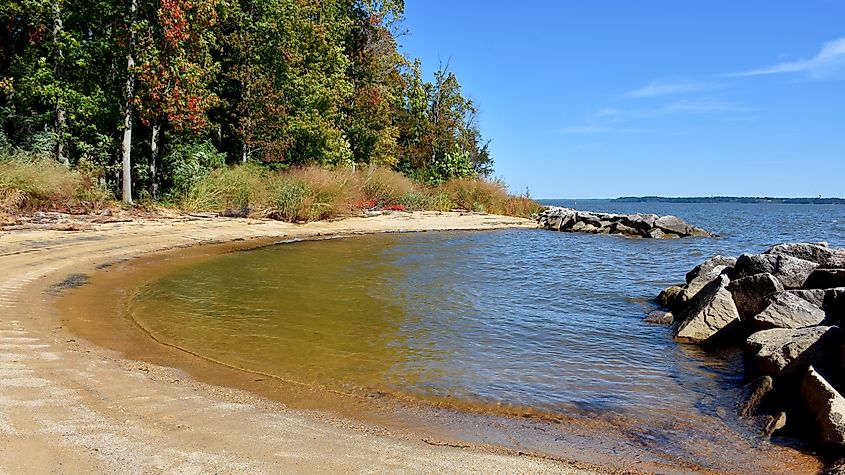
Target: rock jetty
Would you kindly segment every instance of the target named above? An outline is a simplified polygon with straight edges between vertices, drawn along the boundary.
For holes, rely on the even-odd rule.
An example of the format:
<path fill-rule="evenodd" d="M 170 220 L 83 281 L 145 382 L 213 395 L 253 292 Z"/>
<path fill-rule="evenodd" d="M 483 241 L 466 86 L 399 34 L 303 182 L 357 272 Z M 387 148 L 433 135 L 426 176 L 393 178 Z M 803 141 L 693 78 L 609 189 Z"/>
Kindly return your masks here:
<path fill-rule="evenodd" d="M 660 216 L 653 214 L 619 214 L 583 211 L 560 207 L 547 207 L 544 211 L 534 216 L 540 227 L 551 230 L 569 232 L 577 232 L 597 234 L 618 234 L 638 238 L 678 238 L 696 236 L 713 236 L 713 234 L 703 229 L 688 224 L 676 216 Z"/>
<path fill-rule="evenodd" d="M 671 311 L 661 313 L 662 319 L 655 318 L 656 311 L 647 317 L 648 322 L 672 323 L 676 342 L 709 346 L 740 345 L 744 350 L 748 379 L 747 398 L 740 411 L 742 415 L 757 420 L 766 436 L 776 431 L 799 436 L 809 436 L 833 457 L 845 457 L 845 332 L 845 249 L 830 248 L 826 243 L 778 244 L 761 254 L 743 254 L 737 258 L 718 256 L 708 259 L 687 274 L 685 283 L 665 289 L 657 299 Z"/>

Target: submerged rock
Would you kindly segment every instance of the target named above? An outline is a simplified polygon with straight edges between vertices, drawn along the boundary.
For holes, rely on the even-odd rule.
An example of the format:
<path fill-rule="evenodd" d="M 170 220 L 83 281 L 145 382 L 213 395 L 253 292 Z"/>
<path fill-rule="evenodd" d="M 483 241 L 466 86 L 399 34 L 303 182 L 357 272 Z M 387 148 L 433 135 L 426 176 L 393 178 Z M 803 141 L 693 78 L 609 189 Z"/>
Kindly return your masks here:
<path fill-rule="evenodd" d="M 811 365 L 807 370 L 801 385 L 801 395 L 808 408 L 815 417 L 815 424 L 820 432 L 820 438 L 823 443 L 845 447 L 845 398 L 820 374 Z"/>
<path fill-rule="evenodd" d="M 763 311 L 753 317 L 752 321 L 757 329 L 762 330 L 774 328 L 783 328 L 790 329 L 807 327 L 817 325 L 823 322 L 826 316 L 823 310 L 795 295 L 784 292 L 771 296 L 768 300 L 768 304 Z"/>
<path fill-rule="evenodd" d="M 753 416 L 757 413 L 764 399 L 773 390 L 774 382 L 772 376 L 764 375 L 749 384 L 749 390 L 746 399 L 741 408 L 740 415 L 745 418 Z"/>
<path fill-rule="evenodd" d="M 671 312 L 656 310 L 649 313 L 643 320 L 644 322 L 658 324 L 663 324 L 668 325 L 674 323 L 674 316 Z"/>
<path fill-rule="evenodd" d="M 713 342 L 728 334 L 733 327 L 739 323 L 739 314 L 731 295 L 726 287 L 730 281 L 726 275 L 721 275 L 702 288 L 689 303 L 687 307 L 679 317 L 680 323 L 674 337 L 676 341 L 684 343 L 700 343 Z"/>

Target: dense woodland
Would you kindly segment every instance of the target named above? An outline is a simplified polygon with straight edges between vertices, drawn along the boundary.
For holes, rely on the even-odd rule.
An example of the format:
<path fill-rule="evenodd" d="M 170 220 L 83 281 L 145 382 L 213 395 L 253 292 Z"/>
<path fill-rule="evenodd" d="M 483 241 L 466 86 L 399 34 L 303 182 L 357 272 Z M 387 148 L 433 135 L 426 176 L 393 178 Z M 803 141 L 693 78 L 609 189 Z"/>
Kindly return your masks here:
<path fill-rule="evenodd" d="M 124 200 L 157 198 L 179 189 L 194 177 L 223 166 L 244 163 L 275 171 L 308 164 L 340 169 L 373 164 L 398 170 L 422 183 L 437 184 L 449 179 L 490 175 L 492 161 L 477 124 L 477 111 L 446 64 L 438 66 L 431 81 L 424 80 L 420 62 L 404 56 L 396 43 L 403 30 L 404 0 L 0 0 L 0 154 L 41 154 L 75 170 L 84 170 L 96 178 L 98 185 L 115 193 L 122 191 Z"/>

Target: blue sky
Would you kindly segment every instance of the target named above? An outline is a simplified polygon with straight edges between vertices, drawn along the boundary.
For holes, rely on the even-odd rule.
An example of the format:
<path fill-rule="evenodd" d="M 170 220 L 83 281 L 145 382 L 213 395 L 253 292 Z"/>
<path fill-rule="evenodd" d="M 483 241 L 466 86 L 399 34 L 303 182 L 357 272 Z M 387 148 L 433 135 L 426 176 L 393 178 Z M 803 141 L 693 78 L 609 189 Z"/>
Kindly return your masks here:
<path fill-rule="evenodd" d="M 428 75 L 440 61 L 450 61 L 467 94 L 480 106 L 482 131 L 491 139 L 497 175 L 502 176 L 514 192 L 528 189 L 535 198 L 581 198 L 635 195 L 695 196 L 727 195 L 756 196 L 845 196 L 845 0 L 757 1 L 585 1 L 407 0 L 405 26 L 411 33 L 398 39 L 405 53 L 421 59 Z"/>

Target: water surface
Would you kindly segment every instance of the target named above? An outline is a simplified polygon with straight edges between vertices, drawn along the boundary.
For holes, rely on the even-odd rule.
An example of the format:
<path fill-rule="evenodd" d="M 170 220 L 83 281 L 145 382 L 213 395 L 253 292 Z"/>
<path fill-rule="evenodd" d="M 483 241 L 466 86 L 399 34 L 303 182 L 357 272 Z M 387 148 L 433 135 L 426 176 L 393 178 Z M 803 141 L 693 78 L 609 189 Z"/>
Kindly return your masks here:
<path fill-rule="evenodd" d="M 707 443 L 722 438 L 727 431 L 752 437 L 753 431 L 735 415 L 743 374 L 738 355 L 715 355 L 672 342 L 669 328 L 641 322 L 660 289 L 683 279 L 685 272 L 709 255 L 761 251 L 771 244 L 784 241 L 828 241 L 833 245 L 845 245 L 845 207 L 817 205 L 658 204 L 592 202 L 582 208 L 615 212 L 650 212 L 679 215 L 690 222 L 722 234 L 720 239 L 648 240 L 530 230 L 383 235 L 287 244 L 224 255 L 152 281 L 130 301 L 131 315 L 155 337 L 211 359 L 289 380 L 351 393 L 388 392 L 439 401 L 459 401 L 484 407 L 524 408 L 576 417 L 632 421 L 643 439 L 668 443 L 681 437 Z"/>

